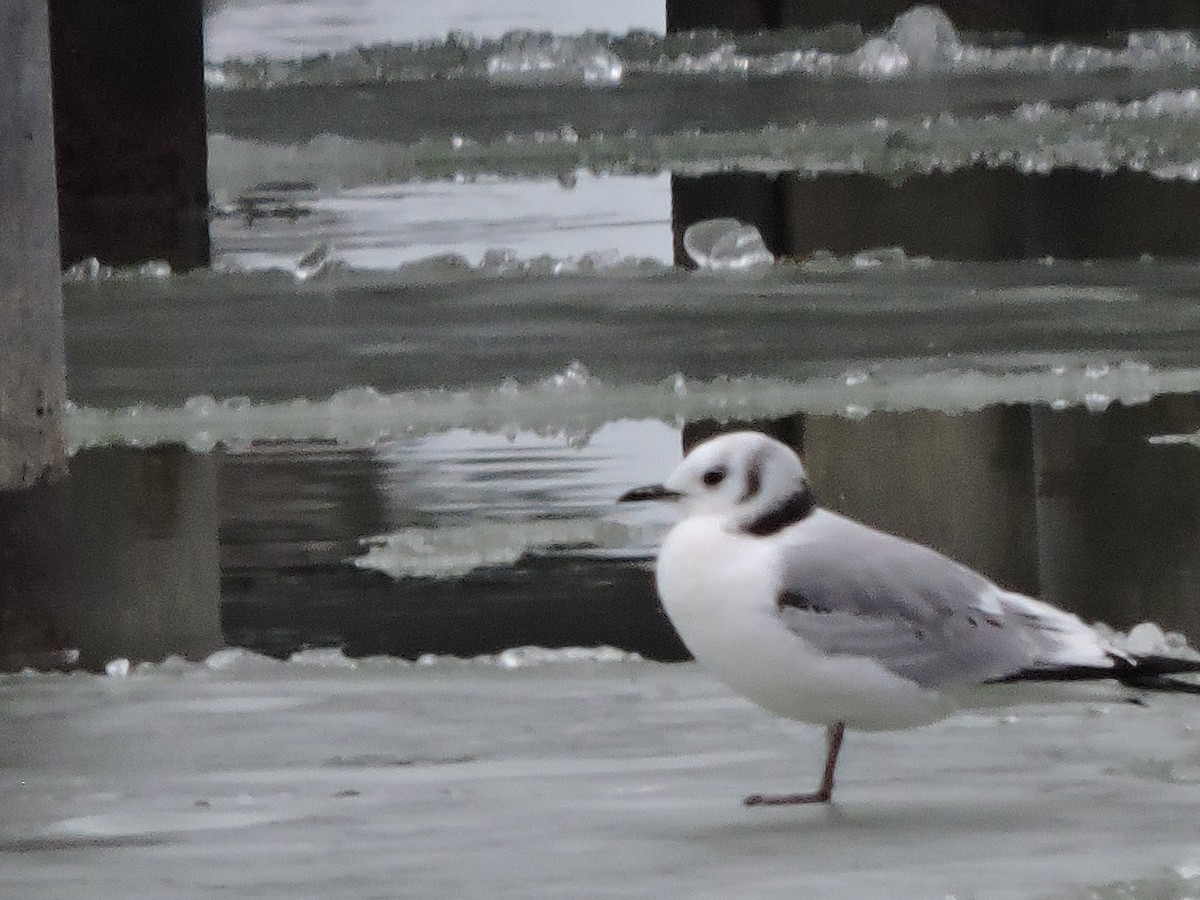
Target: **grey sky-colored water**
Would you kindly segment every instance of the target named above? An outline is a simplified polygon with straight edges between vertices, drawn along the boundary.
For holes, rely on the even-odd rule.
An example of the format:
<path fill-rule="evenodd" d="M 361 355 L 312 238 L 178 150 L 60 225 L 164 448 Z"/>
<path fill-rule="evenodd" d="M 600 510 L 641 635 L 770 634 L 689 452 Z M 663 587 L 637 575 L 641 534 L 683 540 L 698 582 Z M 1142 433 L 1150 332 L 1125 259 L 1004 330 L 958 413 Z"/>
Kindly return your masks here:
<path fill-rule="evenodd" d="M 580 0 L 519 0 L 490 4 L 467 0 L 434 3 L 398 2 L 391 0 L 306 0 L 300 3 L 283 0 L 229 0 L 213 4 L 206 18 L 206 55 L 211 60 L 262 55 L 285 58 L 347 49 L 354 46 L 385 42 L 404 42 L 443 38 L 451 31 L 463 31 L 482 37 L 494 37 L 513 30 L 548 31 L 570 34 L 591 30 L 623 33 L 637 27 L 661 33 L 665 26 L 665 6 L 645 0 L 620 0 L 597 4 Z"/>
<path fill-rule="evenodd" d="M 567 184 L 554 180 L 513 180 L 490 177 L 454 182 L 411 183 L 330 191 L 301 203 L 307 214 L 296 220 L 264 219 L 249 225 L 237 215 L 213 220 L 214 264 L 239 269 L 277 268 L 291 271 L 297 259 L 315 244 L 327 244 L 338 262 L 356 269 L 389 269 L 432 256 L 452 253 L 478 265 L 488 251 L 509 251 L 525 261 L 545 254 L 560 259 L 579 259 L 592 253 L 602 260 L 635 257 L 670 264 L 672 258 L 669 178 L 665 175 L 642 177 L 601 177 L 582 172 Z"/>

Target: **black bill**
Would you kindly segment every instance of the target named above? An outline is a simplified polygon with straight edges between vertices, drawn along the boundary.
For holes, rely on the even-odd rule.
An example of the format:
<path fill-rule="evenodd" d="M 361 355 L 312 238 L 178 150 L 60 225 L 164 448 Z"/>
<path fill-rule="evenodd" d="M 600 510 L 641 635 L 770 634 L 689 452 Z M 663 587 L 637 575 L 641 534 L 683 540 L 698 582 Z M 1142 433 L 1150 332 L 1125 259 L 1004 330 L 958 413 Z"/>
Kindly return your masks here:
<path fill-rule="evenodd" d="M 671 500 L 680 498 L 682 494 L 671 490 L 660 484 L 655 484 L 634 488 L 627 491 L 618 498 L 618 502 L 626 502 L 656 500 Z"/>

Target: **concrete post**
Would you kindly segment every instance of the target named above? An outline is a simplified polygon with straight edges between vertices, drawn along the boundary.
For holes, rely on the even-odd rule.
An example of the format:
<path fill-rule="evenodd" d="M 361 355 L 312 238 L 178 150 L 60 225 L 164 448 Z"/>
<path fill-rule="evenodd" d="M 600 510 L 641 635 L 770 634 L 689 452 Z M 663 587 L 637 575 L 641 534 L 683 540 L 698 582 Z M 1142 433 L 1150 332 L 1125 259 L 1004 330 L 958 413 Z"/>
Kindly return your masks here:
<path fill-rule="evenodd" d="M 986 574 L 1008 588 L 1036 595 L 1040 583 L 1029 407 L 995 406 L 974 412 L 953 415 L 923 410 L 901 413 L 876 412 L 857 422 L 834 416 L 804 417 L 802 454 L 823 504 L 885 530 L 932 546 Z"/>
<path fill-rule="evenodd" d="M 983 260 L 1137 258 L 1146 253 L 1159 257 L 1191 257 L 1200 252 L 1200 233 L 1194 212 L 1200 202 L 1200 185 L 1182 180 L 1164 181 L 1147 174 L 1123 169 L 1111 174 L 1062 167 L 1047 174 L 1026 174 L 1011 168 L 976 168 L 911 176 L 896 184 L 879 176 L 831 174 L 813 178 L 780 176 L 788 223 L 786 255 L 802 257 L 822 249 L 845 255 L 870 247 L 901 246 L 910 255 L 927 255 L 938 259 Z"/>
<path fill-rule="evenodd" d="M 1200 6 L 1187 0 L 1024 0 L 1017 2 L 981 2 L 977 0 L 943 0 L 938 4 L 959 28 L 974 31 L 1015 31 L 1041 39 L 1085 38 L 1089 36 L 1106 36 L 1109 32 L 1139 29 L 1194 29 L 1200 26 Z M 898 14 L 916 5 L 912 0 L 823 0 L 666 0 L 666 12 L 668 32 L 716 28 L 740 32 L 782 27 L 821 28 L 837 23 L 856 23 L 875 32 L 887 27 Z"/>
<path fill-rule="evenodd" d="M 191 454 L 181 445 L 163 445 L 145 449 L 110 447 L 82 451 L 70 463 L 72 564 L 79 587 L 61 599 L 61 620 L 70 624 L 81 665 L 94 669 L 117 657 L 156 660 L 175 654 L 199 659 L 222 646 L 217 486 L 220 453 Z"/>
<path fill-rule="evenodd" d="M 787 174 L 728 173 L 672 179 L 673 219 L 676 265 L 691 265 L 681 244 L 687 226 L 706 218 L 731 217 L 758 226 L 768 248 L 778 256 L 804 258 L 821 249 L 845 256 L 871 247 L 902 247 L 910 256 L 925 255 L 940 259 L 999 261 L 1044 258 L 1077 259 L 1159 257 L 1193 257 L 1200 253 L 1200 226 L 1194 212 L 1200 202 L 1200 185 L 1182 180 L 1164 181 L 1147 173 L 1124 170 L 1109 174 L 1065 168 L 1044 175 L 981 167 L 911 176 L 899 182 L 873 175 L 832 173 L 811 178 Z"/>
<path fill-rule="evenodd" d="M 53 134 L 46 0 L 10 0 L 0 5 L 0 669 L 30 664 L 57 664 L 56 653 L 70 643 L 50 611 L 51 598 L 63 590 L 65 458 L 61 422 L 65 383 L 61 282 L 58 253 Z"/>
<path fill-rule="evenodd" d="M 122 0 L 101 4 L 85 0 L 50 0 L 50 9 L 62 256 L 64 266 L 92 255 L 109 264 L 132 264 L 151 259 L 166 259 L 176 270 L 208 265 L 209 259 L 206 122 L 203 74 L 203 25 L 201 0 Z"/>
<path fill-rule="evenodd" d="M 1036 466 L 1039 537 L 1044 597 L 1089 618 L 1123 627 L 1148 619 L 1196 637 L 1200 632 L 1200 613 L 1195 602 L 1200 585 L 1200 454 L 1190 445 L 1155 446 L 1146 439 L 1158 433 L 1188 433 L 1200 427 L 1200 401 L 1191 395 L 1165 395 L 1139 406 L 1115 406 L 1099 416 L 1078 408 L 1056 413 L 1044 407 L 1034 409 L 1033 426 Z"/>

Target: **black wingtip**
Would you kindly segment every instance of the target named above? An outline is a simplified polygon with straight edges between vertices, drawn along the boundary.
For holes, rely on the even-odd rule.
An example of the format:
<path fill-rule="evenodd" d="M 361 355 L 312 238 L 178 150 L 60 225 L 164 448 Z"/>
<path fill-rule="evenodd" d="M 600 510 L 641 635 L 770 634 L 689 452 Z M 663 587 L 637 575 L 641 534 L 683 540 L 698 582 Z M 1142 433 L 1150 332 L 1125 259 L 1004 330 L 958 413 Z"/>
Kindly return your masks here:
<path fill-rule="evenodd" d="M 1133 689 L 1155 692 L 1163 692 L 1184 693 L 1200 695 L 1200 684 L 1159 675 L 1152 676 L 1134 676 L 1120 679 L 1121 683 Z"/>
<path fill-rule="evenodd" d="M 627 491 L 618 498 L 618 502 L 629 502 L 678 499 L 682 496 L 679 492 L 673 491 L 660 484 L 655 484 L 634 488 Z"/>
<path fill-rule="evenodd" d="M 1162 675 L 1190 673 L 1200 673 L 1200 660 L 1188 659 L 1158 655 L 1133 656 L 1133 669 L 1141 674 L 1157 676 Z"/>
<path fill-rule="evenodd" d="M 1126 669 L 1127 674 L 1120 678 L 1121 682 L 1130 687 L 1149 691 L 1200 694 L 1200 683 L 1167 677 L 1171 675 L 1200 673 L 1200 660 L 1185 659 L 1158 655 L 1134 656 L 1132 665 L 1128 665 Z"/>
<path fill-rule="evenodd" d="M 1114 680 L 1131 689 L 1158 692 L 1200 694 L 1200 683 L 1180 680 L 1166 676 L 1178 674 L 1200 673 L 1200 661 L 1164 656 L 1138 656 L 1127 658 L 1110 654 L 1112 666 L 1083 665 L 1024 669 L 995 679 L 990 679 L 990 683 L 1011 683 L 1025 681 L 1049 682 L 1054 681 Z"/>

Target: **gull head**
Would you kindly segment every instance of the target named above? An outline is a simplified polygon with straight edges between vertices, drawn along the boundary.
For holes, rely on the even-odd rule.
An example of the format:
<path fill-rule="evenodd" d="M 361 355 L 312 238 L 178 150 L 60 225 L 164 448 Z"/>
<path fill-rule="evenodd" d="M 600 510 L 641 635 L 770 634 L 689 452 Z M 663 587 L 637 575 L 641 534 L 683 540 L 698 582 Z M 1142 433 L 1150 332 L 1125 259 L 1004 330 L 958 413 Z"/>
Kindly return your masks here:
<path fill-rule="evenodd" d="M 681 500 L 687 515 L 706 514 L 727 517 L 733 524 L 746 528 L 799 497 L 811 503 L 812 495 L 802 463 L 795 452 L 780 441 L 759 432 L 739 431 L 716 436 L 696 445 L 663 483 L 634 489 L 623 495 L 621 501 L 672 499 Z"/>

